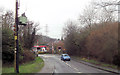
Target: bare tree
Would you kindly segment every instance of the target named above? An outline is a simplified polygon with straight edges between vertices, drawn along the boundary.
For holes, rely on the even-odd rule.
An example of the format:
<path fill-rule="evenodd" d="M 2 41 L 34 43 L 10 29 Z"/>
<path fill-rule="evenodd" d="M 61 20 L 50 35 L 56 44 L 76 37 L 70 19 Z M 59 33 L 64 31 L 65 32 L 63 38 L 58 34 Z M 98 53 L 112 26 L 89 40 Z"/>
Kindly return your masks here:
<path fill-rule="evenodd" d="M 102 1 L 95 0 L 97 1 L 93 1 L 92 4 L 96 6 L 95 7 L 98 11 L 98 17 L 100 22 L 108 22 L 118 20 L 118 4 L 119 6 L 118 0 L 100 0 Z M 100 14 L 100 15 L 99 16 L 99 14 Z"/>
<path fill-rule="evenodd" d="M 84 9 L 83 14 L 80 14 L 79 19 L 80 23 L 83 25 L 89 25 L 90 29 L 91 27 L 91 25 L 96 22 L 96 15 L 95 14 L 97 13 L 96 10 L 95 10 L 93 5 L 90 5 Z"/>
<path fill-rule="evenodd" d="M 25 26 L 19 26 L 19 38 L 21 41 L 23 47 L 24 45 L 24 47 L 29 49 L 33 46 L 36 39 L 35 38 L 36 32 L 41 28 L 37 27 L 40 25 L 37 23 L 32 22 L 34 21 L 28 21 L 27 25 Z"/>
<path fill-rule="evenodd" d="M 12 27 L 14 24 L 14 19 L 13 12 L 12 11 L 8 11 L 3 15 L 2 16 L 2 27 L 4 28 L 8 28 L 12 29 Z"/>
<path fill-rule="evenodd" d="M 65 38 L 64 44 L 65 42 L 65 48 L 67 49 L 67 53 L 71 55 L 75 55 L 77 51 L 77 44 L 76 46 L 77 39 L 76 38 L 78 30 L 77 31 L 78 27 L 77 29 L 77 24 L 76 23 L 72 21 L 68 21 L 66 24 L 66 25 L 63 30 L 64 34 L 64 40 Z"/>
<path fill-rule="evenodd" d="M 118 12 L 115 12 L 119 10 L 117 9 L 118 5 L 118 0 L 113 0 L 99 1 L 98 0 L 96 1 L 91 2 L 91 5 L 88 6 L 84 9 L 83 14 L 80 14 L 79 19 L 80 23 L 83 25 L 88 25 L 90 29 L 92 27 L 90 26 L 96 23 L 112 22 L 116 22 L 114 21 L 118 20 Z"/>
<path fill-rule="evenodd" d="M 119 4 L 118 1 L 120 0 L 99 0 L 101 1 L 96 0 L 96 1 L 91 2 L 95 5 L 96 5 L 96 8 L 108 10 L 112 12 L 117 11 L 119 10 L 117 8 Z"/>

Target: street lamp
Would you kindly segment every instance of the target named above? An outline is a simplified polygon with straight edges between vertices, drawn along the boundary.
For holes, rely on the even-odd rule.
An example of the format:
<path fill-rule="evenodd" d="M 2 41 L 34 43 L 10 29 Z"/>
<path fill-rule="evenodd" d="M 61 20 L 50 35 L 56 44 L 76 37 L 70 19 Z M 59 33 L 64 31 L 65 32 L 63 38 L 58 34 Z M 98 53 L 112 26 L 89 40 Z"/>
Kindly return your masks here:
<path fill-rule="evenodd" d="M 27 18 L 24 12 L 19 18 L 19 25 L 23 25 L 26 26 L 27 24 Z"/>

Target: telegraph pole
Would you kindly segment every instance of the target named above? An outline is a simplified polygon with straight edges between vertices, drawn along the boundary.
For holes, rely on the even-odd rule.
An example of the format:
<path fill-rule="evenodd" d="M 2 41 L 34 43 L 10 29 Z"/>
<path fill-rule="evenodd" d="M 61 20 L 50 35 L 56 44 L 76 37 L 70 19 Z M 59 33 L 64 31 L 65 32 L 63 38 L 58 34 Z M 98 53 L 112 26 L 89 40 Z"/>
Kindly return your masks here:
<path fill-rule="evenodd" d="M 22 25 L 26 26 L 27 24 L 27 17 L 26 17 L 24 12 L 18 19 L 18 8 L 19 10 L 18 5 L 18 0 L 16 0 L 16 7 L 15 12 L 16 10 L 15 15 L 15 46 L 14 59 L 14 69 L 16 73 L 19 73 L 19 47 L 18 34 L 18 25 Z"/>
<path fill-rule="evenodd" d="M 46 24 L 45 28 L 46 36 L 48 35 L 48 25 Z"/>
<path fill-rule="evenodd" d="M 48 33 L 48 25 L 46 23 L 45 29 L 46 37 L 47 37 Z M 46 44 L 47 42 L 47 38 L 45 38 L 44 41 Z"/>
<path fill-rule="evenodd" d="M 18 16 L 18 0 L 16 0 L 16 7 L 15 12 L 16 10 L 15 15 L 15 29 L 16 27 L 15 32 L 15 54 L 14 58 L 15 56 L 14 60 L 14 64 L 15 72 L 18 73 L 19 73 L 19 49 L 18 36 L 18 23 L 19 25 Z"/>

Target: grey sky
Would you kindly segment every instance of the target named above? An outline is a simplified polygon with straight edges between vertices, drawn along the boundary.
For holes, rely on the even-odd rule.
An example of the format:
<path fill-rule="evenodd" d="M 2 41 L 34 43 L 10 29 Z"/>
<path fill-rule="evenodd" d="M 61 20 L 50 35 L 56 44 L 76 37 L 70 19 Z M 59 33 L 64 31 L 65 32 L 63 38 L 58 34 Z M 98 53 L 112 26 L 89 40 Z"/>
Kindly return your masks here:
<path fill-rule="evenodd" d="M 44 36 L 45 32 L 45 26 L 47 23 L 48 27 L 48 36 L 52 37 L 53 38 L 60 38 L 62 33 L 62 28 L 64 27 L 64 23 L 69 19 L 73 20 L 77 20 L 80 13 L 82 13 L 82 12 L 85 7 L 91 0 L 20 0 L 20 5 L 19 14 L 24 13 L 22 12 L 26 12 L 26 16 L 27 16 L 29 20 L 32 20 L 41 24 L 40 25 L 41 30 L 38 31 L 38 34 L 42 33 Z M 15 0 L 0 0 L 0 7 L 2 7 L 6 10 L 10 10 L 15 11 Z"/>

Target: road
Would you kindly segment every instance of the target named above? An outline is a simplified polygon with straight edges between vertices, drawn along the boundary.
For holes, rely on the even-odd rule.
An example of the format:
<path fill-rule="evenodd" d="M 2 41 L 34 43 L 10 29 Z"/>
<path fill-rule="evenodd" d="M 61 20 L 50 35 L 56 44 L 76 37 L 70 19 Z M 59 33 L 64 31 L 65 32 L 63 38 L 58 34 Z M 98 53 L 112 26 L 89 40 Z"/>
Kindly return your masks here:
<path fill-rule="evenodd" d="M 45 64 L 45 65 L 39 73 L 54 73 L 52 72 L 57 73 L 110 73 L 105 71 L 98 69 L 94 68 L 83 64 L 75 61 L 73 60 L 69 61 L 65 61 L 65 62 L 60 59 L 60 55 L 45 54 L 40 54 L 39 56 L 44 60 Z"/>

